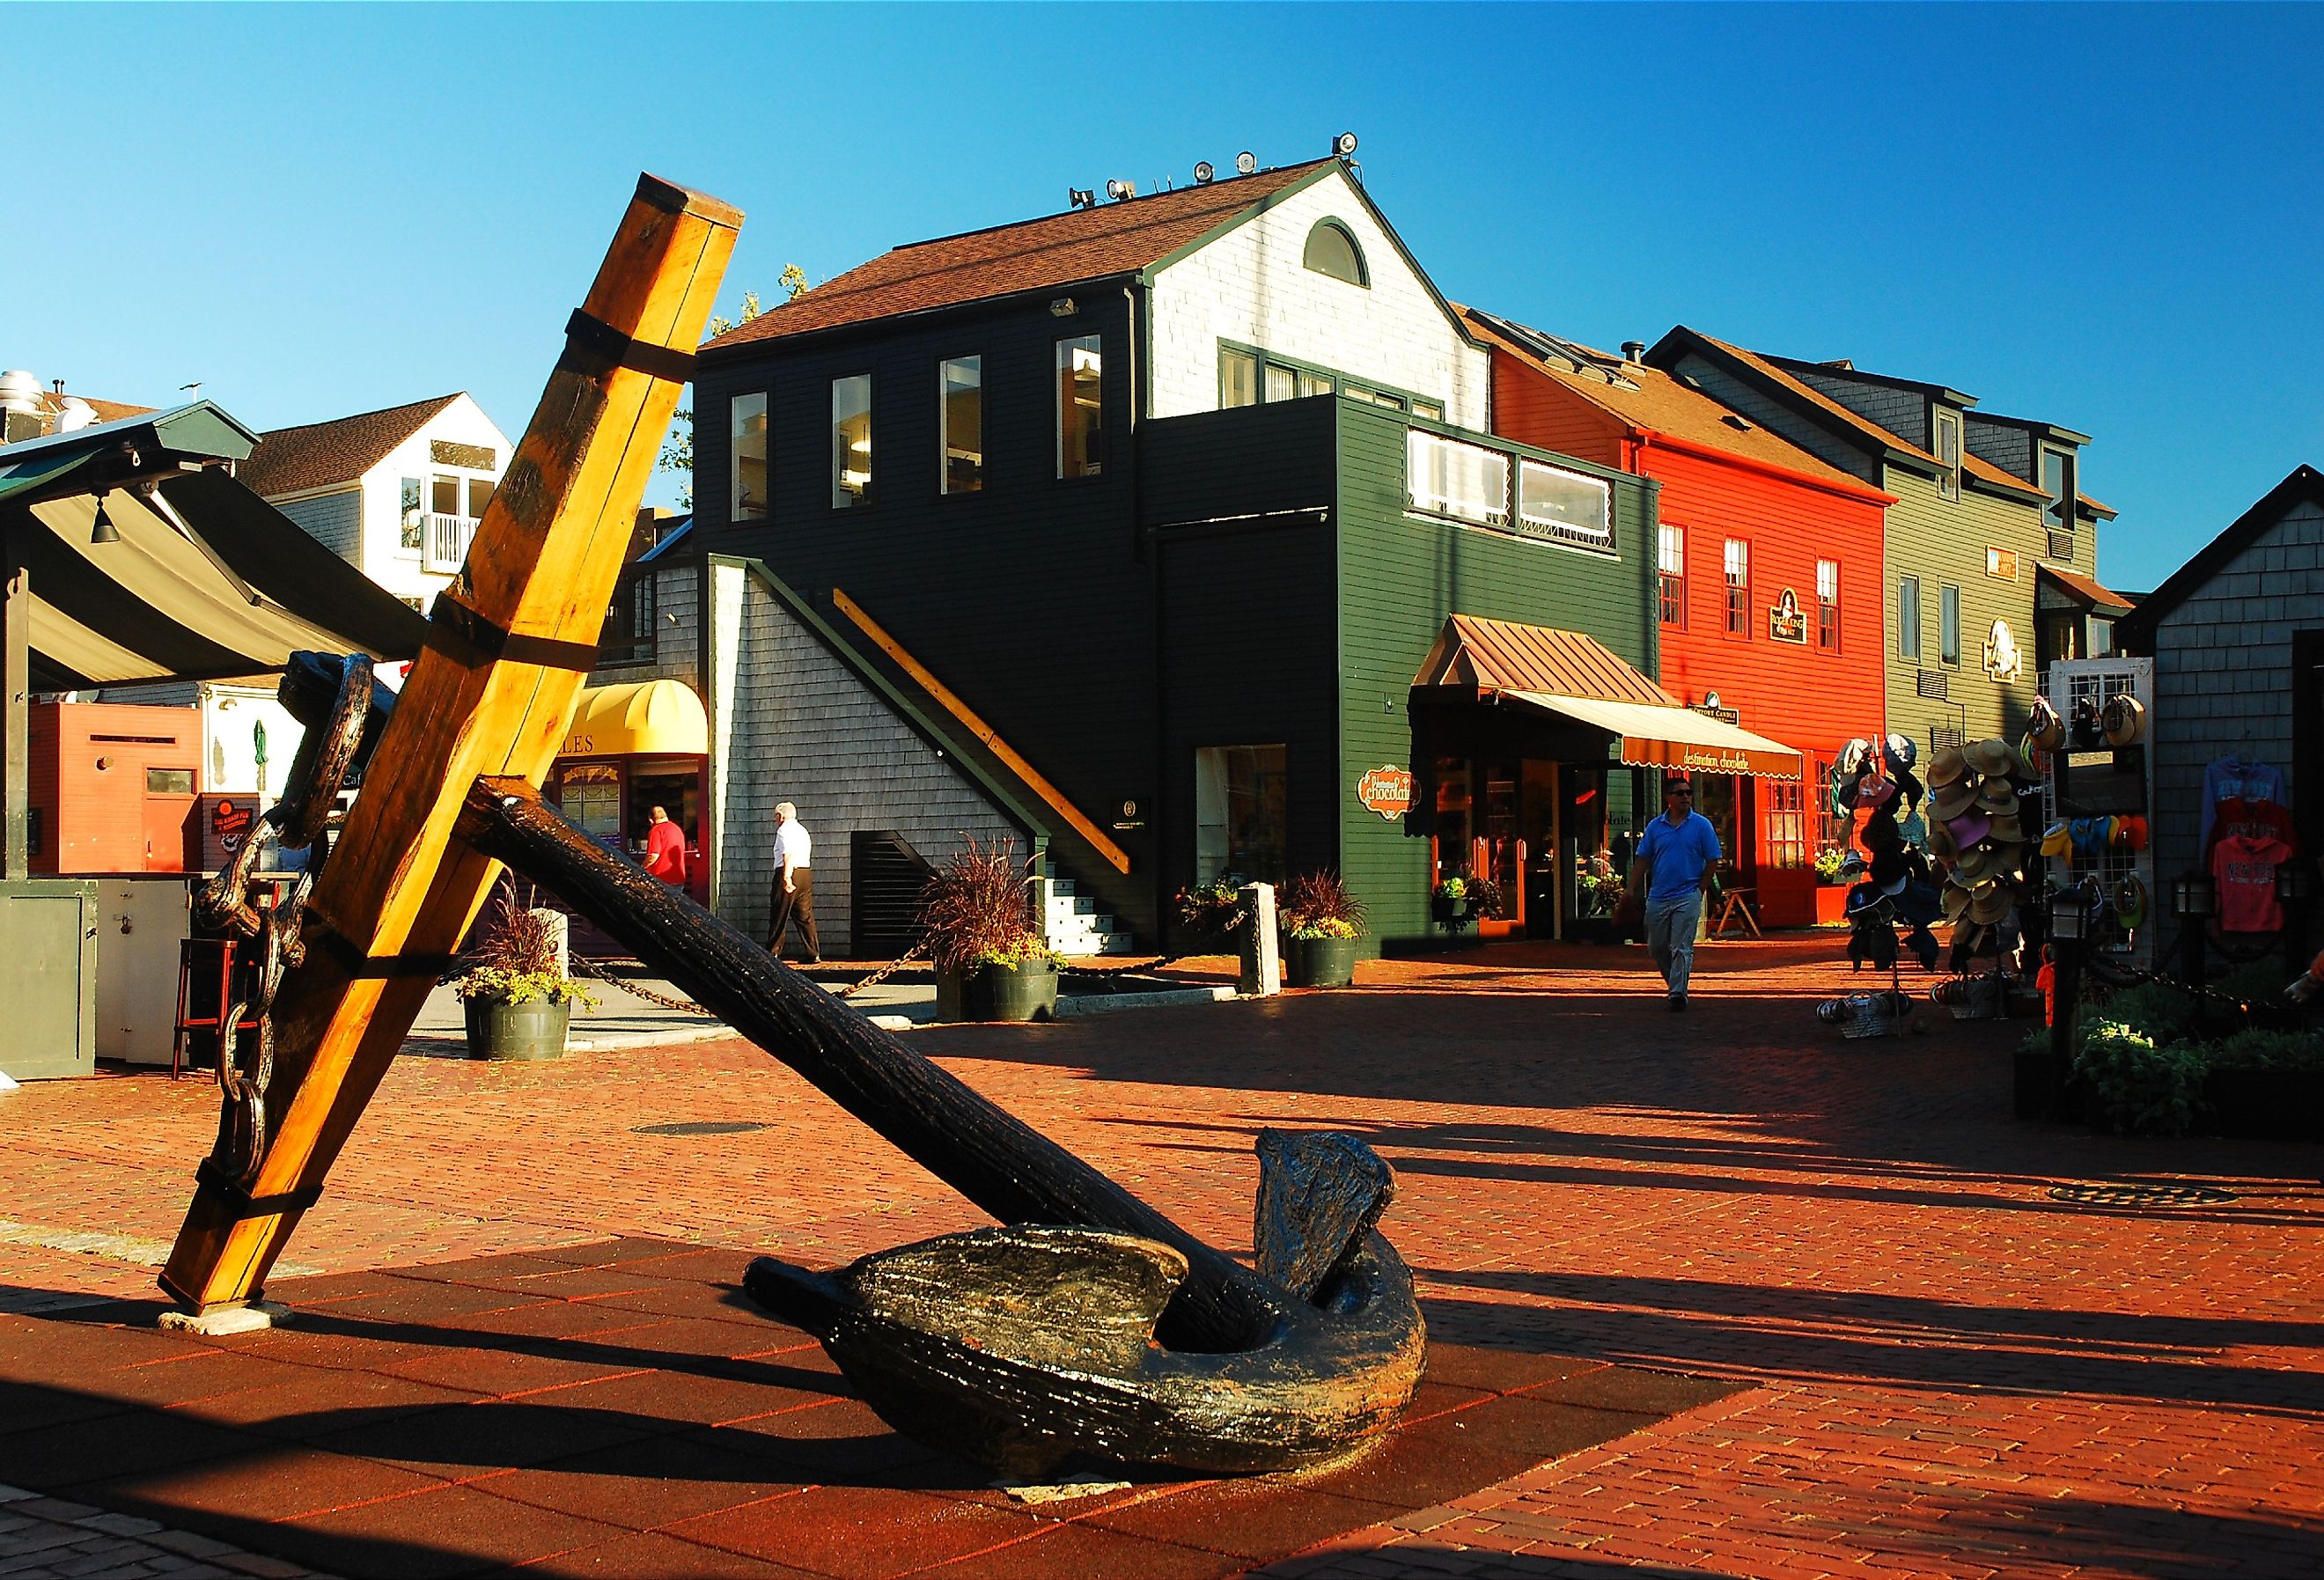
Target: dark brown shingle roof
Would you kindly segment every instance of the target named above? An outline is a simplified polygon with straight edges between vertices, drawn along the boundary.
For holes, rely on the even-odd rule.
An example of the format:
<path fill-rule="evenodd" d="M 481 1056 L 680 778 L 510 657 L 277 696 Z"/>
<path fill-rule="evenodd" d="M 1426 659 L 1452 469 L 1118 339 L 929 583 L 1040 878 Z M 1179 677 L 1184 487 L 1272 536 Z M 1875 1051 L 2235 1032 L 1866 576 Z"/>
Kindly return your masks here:
<path fill-rule="evenodd" d="M 804 293 L 707 343 L 721 349 L 844 325 L 1036 290 L 1052 289 L 1143 270 L 1274 194 L 1301 183 L 1335 162 L 1325 159 L 899 247 Z"/>
<path fill-rule="evenodd" d="M 236 468 L 239 480 L 261 496 L 277 496 L 355 480 L 457 399 L 458 393 L 404 405 L 322 422 L 265 432 L 252 455 Z"/>

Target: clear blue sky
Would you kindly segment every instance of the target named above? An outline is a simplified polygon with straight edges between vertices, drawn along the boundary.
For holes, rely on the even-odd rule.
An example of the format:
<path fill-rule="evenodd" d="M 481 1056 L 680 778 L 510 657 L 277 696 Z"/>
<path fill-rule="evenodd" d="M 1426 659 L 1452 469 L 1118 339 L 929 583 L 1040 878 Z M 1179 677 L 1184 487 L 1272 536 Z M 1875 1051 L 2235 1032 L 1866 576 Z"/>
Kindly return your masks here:
<path fill-rule="evenodd" d="M 158 404 L 188 380 L 258 428 L 317 420 L 466 387 L 514 435 L 639 170 L 711 190 L 749 213 L 729 288 L 772 292 L 787 261 L 824 280 L 896 243 L 1058 209 L 1067 189 L 1129 176 L 1145 189 L 1249 147 L 1268 164 L 1308 158 L 1352 128 L 1370 189 L 1447 294 L 1604 346 L 1685 323 L 1757 347 L 1953 383 L 2003 414 L 2039 416 L 2095 435 L 2084 483 L 2123 513 L 2102 549 L 2102 574 L 2126 589 L 2148 588 L 2299 462 L 2324 463 L 2324 7 L 1721 6 L 799 8 L 0 6 L 0 95 L 14 130 L 0 183 L 8 245 L 0 361 L 97 395 Z"/>

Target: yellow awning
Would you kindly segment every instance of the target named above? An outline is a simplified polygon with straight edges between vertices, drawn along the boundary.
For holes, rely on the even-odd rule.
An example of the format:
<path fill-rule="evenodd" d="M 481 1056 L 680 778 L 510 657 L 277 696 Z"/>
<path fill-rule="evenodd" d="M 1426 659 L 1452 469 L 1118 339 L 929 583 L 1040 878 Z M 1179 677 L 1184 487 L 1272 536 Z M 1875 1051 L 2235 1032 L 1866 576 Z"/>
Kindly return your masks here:
<path fill-rule="evenodd" d="M 707 755 L 708 728 L 704 705 L 692 688 L 674 678 L 588 688 L 581 693 L 576 713 L 558 753 L 561 758 L 642 754 Z"/>

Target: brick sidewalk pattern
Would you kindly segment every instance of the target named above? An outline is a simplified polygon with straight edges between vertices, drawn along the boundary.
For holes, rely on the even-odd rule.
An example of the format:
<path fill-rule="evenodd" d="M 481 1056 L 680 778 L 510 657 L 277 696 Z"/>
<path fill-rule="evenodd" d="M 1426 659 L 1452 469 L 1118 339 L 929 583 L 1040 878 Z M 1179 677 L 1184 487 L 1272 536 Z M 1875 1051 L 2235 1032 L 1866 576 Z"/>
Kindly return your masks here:
<path fill-rule="evenodd" d="M 1342 1128 L 1367 1136 L 1398 1169 L 1402 1192 L 1385 1225 L 1416 1270 L 1436 1337 L 1736 1379 L 1752 1390 L 1280 1565 L 1269 1574 L 1596 1575 L 1624 1568 L 1686 1575 L 2324 1575 L 2324 1199 L 2313 1146 L 2116 1138 L 2009 1119 L 2009 1055 L 2024 1024 L 1959 1025 L 1923 1002 L 1908 1039 L 1845 1043 L 1809 1016 L 1816 998 L 1857 987 L 1827 936 L 1705 947 L 1691 1013 L 1668 1016 L 1637 951 L 1512 947 L 1366 967 L 1359 990 L 1028 1029 L 964 1028 L 914 1034 L 913 1044 L 1222 1247 L 1247 1253 L 1259 1126 Z M 614 1233 L 748 1247 L 825 1263 L 982 1221 L 942 1187 L 757 1050 L 731 1042 L 578 1056 L 542 1067 L 406 1058 L 389 1077 L 288 1260 L 329 1272 L 579 1243 Z M 216 1120 L 210 1087 L 144 1076 L 28 1087 L 0 1101 L 0 1305 L 28 1310 L 101 1295 L 145 1295 Z M 2054 1201 L 2051 1186 L 2082 1179 L 2200 1182 L 2236 1195 L 2222 1206 L 2148 1212 Z M 638 1135 L 634 1127 L 688 1120 L 754 1121 L 765 1130 L 709 1138 Z"/>
<path fill-rule="evenodd" d="M 208 1537 L 168 1529 L 156 1522 L 0 1484 L 0 1575 L 10 1580 L 233 1580 L 241 1575 L 265 1580 L 327 1580 L 314 1571 L 278 1558 L 251 1553 Z"/>

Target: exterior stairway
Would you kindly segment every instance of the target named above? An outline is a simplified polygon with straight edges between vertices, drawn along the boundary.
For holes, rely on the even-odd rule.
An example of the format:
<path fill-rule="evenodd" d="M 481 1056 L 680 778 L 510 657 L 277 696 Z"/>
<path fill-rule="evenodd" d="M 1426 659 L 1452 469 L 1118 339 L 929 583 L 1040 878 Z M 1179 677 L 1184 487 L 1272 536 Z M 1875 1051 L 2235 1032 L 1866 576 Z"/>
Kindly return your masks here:
<path fill-rule="evenodd" d="M 1133 938 L 1128 931 L 1118 929 L 1115 918 L 1098 910 L 1100 901 L 1093 896 L 1078 892 L 1074 879 L 1050 878 L 1041 882 L 1045 933 L 1049 947 L 1065 956 L 1076 957 L 1130 952 Z"/>

